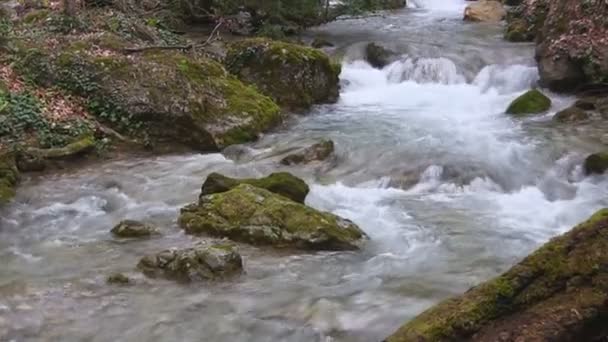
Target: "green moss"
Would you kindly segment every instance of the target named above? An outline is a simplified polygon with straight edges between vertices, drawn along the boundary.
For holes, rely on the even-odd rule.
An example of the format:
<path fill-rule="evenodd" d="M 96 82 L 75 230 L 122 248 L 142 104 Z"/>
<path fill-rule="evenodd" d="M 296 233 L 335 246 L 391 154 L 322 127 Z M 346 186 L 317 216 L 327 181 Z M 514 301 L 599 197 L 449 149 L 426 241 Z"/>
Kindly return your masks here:
<path fill-rule="evenodd" d="M 590 154 L 585 160 L 584 165 L 584 169 L 586 174 L 603 174 L 608 168 L 608 152 L 604 152 L 600 153 Z"/>
<path fill-rule="evenodd" d="M 63 147 L 43 149 L 34 148 L 30 148 L 27 150 L 28 154 L 39 158 L 48 159 L 66 158 L 80 154 L 85 153 L 95 148 L 95 139 L 91 136 L 85 136 Z"/>
<path fill-rule="evenodd" d="M 304 203 L 305 198 L 309 192 L 309 186 L 302 180 L 287 172 L 271 173 L 269 176 L 257 179 L 238 179 L 227 177 L 218 173 L 210 173 L 202 187 L 201 196 L 225 192 L 230 190 L 241 184 L 247 184 L 273 192 L 300 203 Z"/>
<path fill-rule="evenodd" d="M 47 19 L 50 13 L 51 12 L 47 9 L 37 9 L 39 10 L 34 10 L 30 11 L 22 18 L 22 22 L 27 24 L 38 23 L 43 21 Z"/>
<path fill-rule="evenodd" d="M 294 247 L 308 249 L 354 249 L 358 248 L 360 240 L 364 239 L 365 234 L 352 223 L 342 220 L 333 214 L 320 212 L 296 202 L 263 189 L 246 184 L 241 184 L 231 190 L 202 197 L 198 205 L 192 205 L 183 209 L 179 219 L 180 226 L 184 228 L 188 233 L 227 237 L 237 241 L 247 242 L 258 245 L 265 245 L 269 244 L 281 247 Z"/>
<path fill-rule="evenodd" d="M 536 88 L 527 92 L 514 100 L 509 106 L 506 112 L 509 114 L 518 115 L 522 115 L 540 113 L 547 111 L 551 105 L 551 100 Z"/>
<path fill-rule="evenodd" d="M 338 95 L 338 77 L 340 70 L 322 51 L 316 49 L 289 43 L 273 41 L 262 38 L 244 40 L 230 44 L 225 61 L 226 68 L 246 83 L 253 84 L 263 93 L 271 97 L 281 105 L 290 108 L 307 108 L 314 103 L 325 102 L 330 102 L 336 99 Z"/>
<path fill-rule="evenodd" d="M 433 307 L 406 324 L 386 340 L 390 342 L 458 340 L 468 340 L 481 329 L 504 317 L 514 317 L 519 311 L 534 310 L 538 316 L 550 320 L 549 312 L 556 306 L 552 305 L 543 306 L 545 302 L 551 302 L 554 297 L 586 290 L 592 283 L 592 279 L 596 279 L 605 272 L 604 266 L 608 264 L 608 256 L 604 252 L 608 246 L 608 233 L 605 229 L 608 225 L 608 209 L 603 209 L 565 235 L 555 238 L 500 276 L 471 289 L 461 296 L 447 300 Z M 608 298 L 605 283 L 598 281 L 591 293 L 603 292 L 601 303 Z M 580 298 L 572 298 L 573 303 L 563 303 L 569 310 L 580 302 Z"/>

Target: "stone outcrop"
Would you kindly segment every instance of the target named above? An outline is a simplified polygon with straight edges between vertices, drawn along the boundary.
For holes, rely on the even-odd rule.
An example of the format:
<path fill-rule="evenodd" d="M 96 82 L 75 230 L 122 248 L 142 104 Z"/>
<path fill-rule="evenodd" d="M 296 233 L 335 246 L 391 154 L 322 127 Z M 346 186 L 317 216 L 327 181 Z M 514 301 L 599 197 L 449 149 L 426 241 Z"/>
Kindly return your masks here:
<path fill-rule="evenodd" d="M 16 166 L 14 155 L 12 153 L 0 152 L 0 205 L 8 203 L 15 195 L 15 188 L 19 180 L 19 172 Z"/>
<path fill-rule="evenodd" d="M 260 38 L 240 41 L 229 44 L 225 64 L 228 70 L 244 82 L 255 85 L 261 92 L 271 97 L 280 105 L 289 109 L 306 109 L 314 104 L 335 102 L 339 95 L 339 83 L 340 65 L 332 61 L 320 50 L 303 46 Z"/>
<path fill-rule="evenodd" d="M 608 327 L 605 323 L 608 316 L 608 255 L 605 251 L 608 247 L 608 209 L 603 209 L 564 235 L 555 238 L 498 277 L 474 287 L 459 297 L 448 299 L 429 309 L 401 327 L 397 332 L 387 338 L 385 342 L 456 341 L 599 341 L 608 336 Z"/>
<path fill-rule="evenodd" d="M 604 152 L 602 153 L 597 153 L 589 155 L 585 160 L 583 166 L 584 170 L 587 175 L 596 174 L 603 174 L 608 168 L 608 153 Z"/>
<path fill-rule="evenodd" d="M 556 121 L 562 123 L 571 123 L 575 122 L 584 121 L 590 118 L 590 116 L 588 112 L 576 106 L 572 106 L 558 112 L 552 119 Z"/>
<path fill-rule="evenodd" d="M 365 53 L 365 59 L 369 64 L 375 68 L 382 68 L 394 61 L 396 58 L 396 53 L 382 46 L 372 42 L 366 45 L 364 53 Z"/>
<path fill-rule="evenodd" d="M 366 236 L 354 223 L 327 212 L 321 212 L 269 191 L 246 184 L 242 184 L 229 191 L 200 197 L 199 202 L 184 207 L 177 222 L 188 234 L 203 234 L 226 238 L 255 245 L 269 245 L 277 247 L 313 250 L 358 250 Z"/>
<path fill-rule="evenodd" d="M 575 91 L 585 85 L 603 83 L 608 82 L 608 28 L 605 24 L 605 19 L 608 15 L 608 3 L 601 0 L 592 0 L 583 2 L 576 0 L 524 0 L 520 6 L 509 15 L 509 23 L 506 35 L 509 40 L 536 40 L 537 45 L 536 56 L 538 63 L 541 83 L 552 90 L 566 92 Z"/>

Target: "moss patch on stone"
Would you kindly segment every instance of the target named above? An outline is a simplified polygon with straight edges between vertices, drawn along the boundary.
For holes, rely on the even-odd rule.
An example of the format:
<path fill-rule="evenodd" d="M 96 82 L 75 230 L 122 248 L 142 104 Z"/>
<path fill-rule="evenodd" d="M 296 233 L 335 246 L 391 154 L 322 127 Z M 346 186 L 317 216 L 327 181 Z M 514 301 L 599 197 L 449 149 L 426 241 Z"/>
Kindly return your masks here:
<path fill-rule="evenodd" d="M 15 188 L 19 180 L 19 173 L 17 169 L 14 156 L 10 153 L 0 151 L 0 205 L 8 203 L 16 194 Z"/>
<path fill-rule="evenodd" d="M 532 89 L 515 99 L 509 106 L 506 112 L 513 115 L 520 115 L 535 114 L 544 112 L 548 110 L 551 106 L 551 100 L 545 95 L 537 89 Z"/>
<path fill-rule="evenodd" d="M 591 332 L 589 327 L 601 321 L 608 312 L 605 302 L 608 298 L 608 254 L 604 253 L 608 245 L 608 209 L 603 209 L 564 235 L 553 239 L 502 275 L 471 289 L 461 296 L 449 299 L 433 307 L 406 324 L 386 340 L 390 342 L 478 340 L 472 336 L 495 336 L 504 331 L 515 340 L 545 340 L 549 336 L 561 340 L 558 336 L 586 336 Z M 566 309 L 557 313 L 556 299 L 570 301 L 561 303 Z M 575 320 L 571 320 L 572 309 L 583 313 Z M 524 325 L 529 327 L 538 325 L 539 329 L 523 329 Z"/>
<path fill-rule="evenodd" d="M 182 209 L 178 222 L 187 233 L 194 234 L 204 234 L 227 238 L 256 245 L 271 245 L 277 247 L 285 247 L 318 250 L 347 250 L 358 249 L 366 236 L 355 224 L 330 213 L 321 212 L 264 189 L 259 188 L 246 184 L 242 184 L 226 192 L 209 195 L 201 197 L 198 204 L 190 205 Z"/>
<path fill-rule="evenodd" d="M 595 174 L 603 174 L 608 168 L 608 152 L 603 152 L 601 153 L 597 153 L 589 155 L 585 160 L 583 165 L 585 173 L 588 175 Z"/>

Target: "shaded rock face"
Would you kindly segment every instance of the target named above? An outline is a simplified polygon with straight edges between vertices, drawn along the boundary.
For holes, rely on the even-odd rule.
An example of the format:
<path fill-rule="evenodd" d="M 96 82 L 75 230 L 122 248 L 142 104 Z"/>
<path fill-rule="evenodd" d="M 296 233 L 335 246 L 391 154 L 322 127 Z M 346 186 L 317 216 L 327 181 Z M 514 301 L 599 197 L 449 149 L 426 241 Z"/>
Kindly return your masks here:
<path fill-rule="evenodd" d="M 15 188 L 19 180 L 19 172 L 16 166 L 15 158 L 12 154 L 0 152 L 0 205 L 8 203 L 15 195 Z"/>
<path fill-rule="evenodd" d="M 158 234 L 158 230 L 154 227 L 150 225 L 138 221 L 130 220 L 124 220 L 115 226 L 111 231 L 112 234 L 118 237 L 128 238 L 147 237 Z"/>
<path fill-rule="evenodd" d="M 339 83 L 340 65 L 331 61 L 327 55 L 317 49 L 260 38 L 240 41 L 230 44 L 225 60 L 225 64 L 228 70 L 244 82 L 255 85 L 261 92 L 271 97 L 280 105 L 289 109 L 306 109 L 314 104 L 335 102 L 339 95 Z"/>
<path fill-rule="evenodd" d="M 269 191 L 246 184 L 242 184 L 230 191 L 201 197 L 198 203 L 187 206 L 182 209 L 178 221 L 180 226 L 189 234 L 204 234 L 226 238 L 255 245 L 271 245 L 276 247 L 293 248 L 312 250 L 354 250 L 359 248 L 366 236 L 354 223 L 330 213 L 321 212 L 273 193 Z"/>
<path fill-rule="evenodd" d="M 506 11 L 500 1 L 490 0 L 479 0 L 467 6 L 464 13 L 464 20 L 468 21 L 479 22 L 498 22 L 502 20 L 506 17 Z"/>
<path fill-rule="evenodd" d="M 545 95 L 537 89 L 533 89 L 525 93 L 519 97 L 514 100 L 509 106 L 506 111 L 507 114 L 517 115 L 521 115 L 534 114 L 541 113 L 547 111 L 551 106 L 551 100 Z"/>
<path fill-rule="evenodd" d="M 605 153 L 600 153 L 592 154 L 585 159 L 583 167 L 585 172 L 587 175 L 596 174 L 603 174 L 608 168 L 608 153 L 604 152 Z"/>
<path fill-rule="evenodd" d="M 572 106 L 561 111 L 557 113 L 553 118 L 555 121 L 563 123 L 569 123 L 587 120 L 590 116 L 586 111 L 576 106 Z"/>
<path fill-rule="evenodd" d="M 431 308 L 403 326 L 385 341 L 389 342 L 428 341 L 597 341 L 608 336 L 608 327 L 605 323 L 608 316 L 608 255 L 608 209 L 603 209 L 566 234 L 552 240 L 499 277 L 474 287 L 459 297 L 449 299 Z"/>
<path fill-rule="evenodd" d="M 290 154 L 282 159 L 280 163 L 284 165 L 289 165 L 304 164 L 316 161 L 322 161 L 327 159 L 333 154 L 334 150 L 334 145 L 333 141 L 329 140 L 324 140 L 306 148 L 301 151 L 296 153 Z"/>
<path fill-rule="evenodd" d="M 164 51 L 153 51 L 134 55 L 114 54 L 109 57 L 93 57 L 86 51 L 74 48 L 52 53 L 33 49 L 25 53 L 18 66 L 19 71 L 43 86 L 58 86 L 77 95 L 85 97 L 90 111 L 119 130 L 142 134 L 152 145 L 160 147 L 174 143 L 184 145 L 202 151 L 216 151 L 221 147 L 253 140 L 262 132 L 281 122 L 282 118 L 279 107 L 270 98 L 263 95 L 252 87 L 244 84 L 226 71 L 221 64 L 204 57 Z M 79 41 L 74 43 L 77 47 L 98 44 L 107 49 L 121 49 L 127 43 L 109 33 L 105 33 L 100 42 Z"/>
<path fill-rule="evenodd" d="M 166 250 L 154 255 L 147 256 L 141 259 L 137 266 L 146 276 L 154 278 L 162 277 L 183 282 L 216 280 L 241 274 L 243 270 L 243 266 L 242 259 L 235 246 L 228 244 L 216 244 L 208 246 L 204 245 L 199 245 L 192 248 L 188 248 L 179 250 Z"/>
<path fill-rule="evenodd" d="M 286 172 L 272 173 L 267 177 L 256 179 L 240 179 L 232 178 L 216 173 L 211 173 L 203 184 L 200 197 L 218 193 L 222 193 L 230 190 L 242 184 L 248 184 L 256 187 L 261 188 L 280 195 L 299 203 L 304 203 L 306 197 L 310 190 L 307 184 L 301 179 Z"/>
<path fill-rule="evenodd" d="M 509 30 L 518 25 L 524 27 L 523 31 L 532 33 L 525 38 L 531 40 L 536 37 L 537 46 L 536 53 L 541 81 L 543 85 L 555 91 L 566 92 L 573 91 L 586 84 L 604 83 L 608 81 L 608 27 L 605 23 L 605 19 L 608 15 L 608 3 L 601 0 L 592 0 L 582 2 L 578 0 L 524 0 L 517 10 L 510 17 Z"/>
<path fill-rule="evenodd" d="M 381 46 L 373 42 L 366 45 L 365 50 L 365 60 L 372 66 L 376 68 L 382 68 L 394 61 L 396 57 L 396 53 Z"/>

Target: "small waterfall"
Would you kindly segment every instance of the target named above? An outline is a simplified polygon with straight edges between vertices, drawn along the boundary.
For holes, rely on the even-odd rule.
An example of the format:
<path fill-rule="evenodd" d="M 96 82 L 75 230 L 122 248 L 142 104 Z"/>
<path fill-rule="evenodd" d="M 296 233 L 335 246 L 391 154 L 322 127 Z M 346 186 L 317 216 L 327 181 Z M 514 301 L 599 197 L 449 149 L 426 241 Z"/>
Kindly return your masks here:
<path fill-rule="evenodd" d="M 408 58 L 403 61 L 396 62 L 388 66 L 386 70 L 388 80 L 393 83 L 400 83 L 406 81 L 413 81 L 417 83 L 429 83 L 452 84 L 464 83 L 466 80 L 464 76 L 459 73 L 455 64 L 450 59 L 443 58 Z"/>

